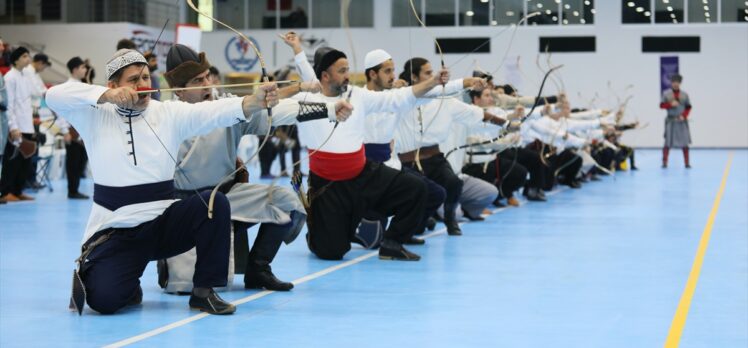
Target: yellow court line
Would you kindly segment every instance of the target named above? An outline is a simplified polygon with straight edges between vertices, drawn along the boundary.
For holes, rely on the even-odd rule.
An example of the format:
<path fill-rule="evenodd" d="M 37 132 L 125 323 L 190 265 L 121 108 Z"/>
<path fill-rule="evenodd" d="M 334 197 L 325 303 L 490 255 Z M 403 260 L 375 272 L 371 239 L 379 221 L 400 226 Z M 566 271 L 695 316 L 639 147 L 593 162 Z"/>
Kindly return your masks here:
<path fill-rule="evenodd" d="M 704 258 L 710 239 L 713 226 L 721 201 L 727 181 L 734 153 L 730 152 L 728 158 L 723 174 L 722 180 L 711 210 L 705 227 L 701 237 L 697 251 L 687 282 L 671 324 L 665 344 L 665 348 L 674 348 L 679 346 L 680 341 L 689 311 L 695 290 L 701 271 Z"/>

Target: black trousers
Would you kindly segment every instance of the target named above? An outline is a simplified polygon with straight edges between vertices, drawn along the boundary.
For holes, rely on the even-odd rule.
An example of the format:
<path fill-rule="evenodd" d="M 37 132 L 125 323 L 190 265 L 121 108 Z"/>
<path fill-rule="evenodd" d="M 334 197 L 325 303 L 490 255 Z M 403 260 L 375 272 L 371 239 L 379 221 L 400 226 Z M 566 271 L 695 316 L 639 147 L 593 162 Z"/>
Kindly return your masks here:
<path fill-rule="evenodd" d="M 29 173 L 31 162 L 31 158 L 26 159 L 19 153 L 13 158 L 16 148 L 9 140 L 5 145 L 2 162 L 2 170 L 0 173 L 0 192 L 3 196 L 9 194 L 13 194 L 17 196 L 22 194 L 23 189 Z M 24 139 L 30 140 L 34 139 L 33 134 L 22 133 Z"/>
<path fill-rule="evenodd" d="M 258 233 L 250 250 L 249 247 L 247 229 L 255 225 L 255 224 L 234 221 L 235 237 L 234 242 L 235 262 L 235 274 L 257 273 L 265 271 L 271 271 L 271 264 L 277 254 L 284 239 L 288 235 L 289 231 L 293 226 L 293 221 L 283 225 L 266 223 L 261 223 Z M 244 258 L 240 261 L 242 254 Z"/>
<path fill-rule="evenodd" d="M 416 170 L 409 167 L 402 167 L 402 171 L 410 175 L 415 176 L 425 184 L 427 188 L 427 198 L 424 216 L 423 215 L 422 223 L 417 230 L 418 234 L 422 233 L 425 229 L 428 218 L 434 216 L 439 208 L 446 201 L 446 191 L 443 187 Z"/>
<path fill-rule="evenodd" d="M 497 156 L 493 161 L 491 161 L 486 165 L 482 163 L 467 164 L 462 168 L 462 172 L 474 177 L 479 178 L 496 186 L 499 190 L 499 197 L 504 198 L 509 198 L 513 196 L 513 192 L 524 186 L 527 179 L 527 169 L 517 161 L 502 158 Z"/>
<path fill-rule="evenodd" d="M 294 173 L 300 172 L 301 165 L 300 160 L 301 147 L 298 135 L 298 131 L 297 126 L 294 125 L 290 126 L 285 126 L 281 127 L 285 132 L 290 139 L 294 140 L 294 146 L 290 148 L 292 157 L 292 160 L 295 164 L 293 169 Z M 282 171 L 286 171 L 286 151 L 288 150 L 283 142 L 281 142 L 278 150 L 281 169 Z"/>
<path fill-rule="evenodd" d="M 545 184 L 546 178 L 546 166 L 541 162 L 539 153 L 534 151 L 523 148 L 510 148 L 503 151 L 498 156 L 503 159 L 513 161 L 516 159 L 516 162 L 522 165 L 526 169 L 529 174 L 529 179 L 527 182 L 527 187 L 542 189 Z"/>
<path fill-rule="evenodd" d="M 314 172 L 310 172 L 309 181 L 309 194 L 311 201 L 311 212 L 307 220 L 308 233 L 307 240 L 310 250 L 321 259 L 339 260 L 349 251 L 352 238 L 361 219 L 367 212 L 372 211 L 382 216 L 393 216 L 390 224 L 384 234 L 384 238 L 394 240 L 401 243 L 410 239 L 422 222 L 426 201 L 426 185 L 416 177 L 377 163 L 367 161 L 363 171 L 356 177 L 349 180 L 332 182 L 318 176 Z"/>
<path fill-rule="evenodd" d="M 559 183 L 564 184 L 568 184 L 575 180 L 577 175 L 581 168 L 583 163 L 582 158 L 578 156 L 568 149 L 567 149 L 562 152 L 554 155 L 549 158 L 554 174 L 557 170 L 558 172 Z"/>
<path fill-rule="evenodd" d="M 441 153 L 430 158 L 420 160 L 424 175 L 444 188 L 446 192 L 444 205 L 454 205 L 458 203 L 462 190 L 463 182 L 454 172 L 449 163 Z M 404 162 L 401 166 L 413 169 L 417 169 L 415 162 Z"/>
<path fill-rule="evenodd" d="M 277 153 L 276 147 L 271 143 L 261 148 L 258 155 L 260 164 L 261 171 L 261 175 L 269 175 L 272 164 Z M 264 136 L 257 136 L 261 145 L 265 138 Z M 272 141 L 272 139 L 268 139 L 268 143 Z"/>
<path fill-rule="evenodd" d="M 221 287 L 227 284 L 230 241 L 230 209 L 228 200 L 221 192 L 215 196 L 213 219 L 208 219 L 206 206 L 196 195 L 174 203 L 155 219 L 132 228 L 118 229 L 112 232 L 111 238 L 93 250 L 80 270 L 87 292 L 87 302 L 92 309 L 104 314 L 113 313 L 127 305 L 138 291 L 142 274 L 149 261 L 164 259 L 178 255 L 196 247 L 197 257 L 193 281 L 194 287 Z M 200 193 L 206 203 L 209 199 L 210 191 Z"/>
<path fill-rule="evenodd" d="M 84 169 L 86 154 L 84 145 L 81 142 L 73 141 L 66 145 L 66 173 L 68 184 L 68 195 L 79 193 L 78 189 L 79 189 L 81 175 Z"/>

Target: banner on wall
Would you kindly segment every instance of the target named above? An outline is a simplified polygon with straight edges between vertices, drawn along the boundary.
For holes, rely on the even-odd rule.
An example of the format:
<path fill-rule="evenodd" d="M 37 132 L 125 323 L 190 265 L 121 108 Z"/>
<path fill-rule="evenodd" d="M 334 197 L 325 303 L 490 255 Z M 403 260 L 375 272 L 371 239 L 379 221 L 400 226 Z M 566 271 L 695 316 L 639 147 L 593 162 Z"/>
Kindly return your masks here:
<path fill-rule="evenodd" d="M 679 74 L 679 60 L 678 56 L 661 56 L 660 59 L 660 75 L 661 93 L 670 88 L 671 86 L 670 77 L 675 74 Z"/>

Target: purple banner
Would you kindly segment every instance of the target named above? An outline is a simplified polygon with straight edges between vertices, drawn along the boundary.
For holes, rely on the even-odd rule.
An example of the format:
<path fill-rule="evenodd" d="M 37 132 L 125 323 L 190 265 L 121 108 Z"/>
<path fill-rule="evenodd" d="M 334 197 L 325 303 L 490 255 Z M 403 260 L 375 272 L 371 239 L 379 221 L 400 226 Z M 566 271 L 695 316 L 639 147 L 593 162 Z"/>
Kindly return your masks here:
<path fill-rule="evenodd" d="M 679 74 L 679 61 L 678 56 L 661 56 L 660 59 L 660 77 L 661 93 L 671 87 L 670 77 L 675 74 Z"/>

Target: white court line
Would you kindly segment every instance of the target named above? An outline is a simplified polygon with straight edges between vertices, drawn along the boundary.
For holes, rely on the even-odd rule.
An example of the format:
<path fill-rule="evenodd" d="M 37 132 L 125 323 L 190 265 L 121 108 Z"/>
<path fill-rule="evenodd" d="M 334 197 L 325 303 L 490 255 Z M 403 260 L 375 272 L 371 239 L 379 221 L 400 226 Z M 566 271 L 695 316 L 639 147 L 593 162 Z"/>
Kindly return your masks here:
<path fill-rule="evenodd" d="M 207 313 L 201 313 L 178 321 L 129 338 L 104 346 L 106 348 L 114 348 L 123 347 L 146 339 L 177 328 L 212 315 Z M 373 251 L 339 264 L 302 277 L 291 282 L 296 286 L 315 279 L 344 268 L 354 265 L 370 258 L 378 254 L 378 251 Z M 276 291 L 264 290 L 264 291 L 230 302 L 236 306 L 262 298 L 275 292 Z M 446 233 L 446 228 L 442 228 L 419 237 L 422 239 L 426 239 Z M 565 190 L 564 188 L 548 192 L 547 197 L 556 194 Z M 509 207 L 504 207 L 493 210 L 492 215 L 507 209 Z M 460 225 L 467 223 L 463 221 Z"/>

